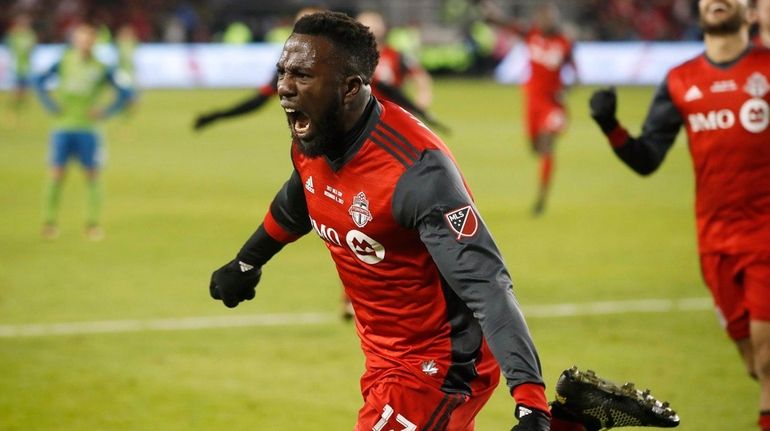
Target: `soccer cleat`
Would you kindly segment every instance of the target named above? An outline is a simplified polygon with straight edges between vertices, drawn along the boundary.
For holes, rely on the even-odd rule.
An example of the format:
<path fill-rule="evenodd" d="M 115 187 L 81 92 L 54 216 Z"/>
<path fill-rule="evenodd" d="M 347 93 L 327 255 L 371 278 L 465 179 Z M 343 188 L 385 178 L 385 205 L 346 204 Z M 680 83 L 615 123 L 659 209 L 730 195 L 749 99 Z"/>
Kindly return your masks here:
<path fill-rule="evenodd" d="M 43 225 L 41 232 L 41 237 L 46 240 L 53 240 L 57 239 L 60 235 L 60 230 L 55 224 L 51 223 L 47 223 Z"/>
<path fill-rule="evenodd" d="M 633 383 L 626 383 L 620 386 L 599 377 L 591 370 L 583 372 L 574 367 L 563 372 L 556 383 L 556 401 L 551 403 L 551 411 L 555 418 L 580 421 L 588 431 L 597 431 L 611 428 L 628 426 L 675 427 L 679 425 L 679 416 L 669 406 L 668 402 L 660 402 L 651 395 L 649 389 L 643 392 L 636 389 Z"/>
<path fill-rule="evenodd" d="M 98 225 L 90 224 L 86 226 L 84 233 L 87 239 L 94 242 L 98 242 L 103 240 L 105 236 L 104 230 Z"/>

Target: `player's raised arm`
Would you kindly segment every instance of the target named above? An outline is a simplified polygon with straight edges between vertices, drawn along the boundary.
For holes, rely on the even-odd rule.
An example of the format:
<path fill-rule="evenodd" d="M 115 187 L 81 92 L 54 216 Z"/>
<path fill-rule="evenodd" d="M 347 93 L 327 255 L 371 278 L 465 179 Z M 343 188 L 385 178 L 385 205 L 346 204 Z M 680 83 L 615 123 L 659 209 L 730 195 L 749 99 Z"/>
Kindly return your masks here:
<path fill-rule="evenodd" d="M 668 151 L 674 142 L 683 122 L 681 115 L 675 106 L 669 94 L 667 79 L 658 87 L 644 123 L 641 135 L 636 138 L 630 135 L 626 129 L 621 125 L 616 117 L 617 97 L 614 87 L 595 91 L 589 102 L 591 115 L 608 139 L 614 151 L 620 159 L 632 169 L 642 175 L 648 175 L 655 171 L 663 161 Z"/>
<path fill-rule="evenodd" d="M 301 181 L 298 173 L 294 171 L 289 179 L 277 193 L 262 223 L 246 242 L 233 260 L 224 265 L 212 274 L 210 286 L 210 294 L 214 299 L 221 300 L 228 307 L 232 308 L 238 305 L 241 301 L 253 299 L 255 295 L 255 288 L 260 279 L 262 266 L 286 245 L 309 232 L 311 227 Z"/>
<path fill-rule="evenodd" d="M 476 208 L 453 161 L 441 151 L 431 150 L 423 152 L 420 160 L 401 177 L 394 193 L 393 210 L 396 220 L 405 226 L 418 229 L 421 239 L 446 282 L 477 318 L 489 346 L 500 365 L 517 404 L 537 412 L 528 421 L 538 418 L 547 426 L 550 413 L 546 402 L 539 358 L 522 313 L 512 290 L 512 282 L 499 251 Z M 540 430 L 549 428 L 531 427 L 522 429 Z"/>
<path fill-rule="evenodd" d="M 231 107 L 218 110 L 214 110 L 197 116 L 193 126 L 195 130 L 200 130 L 222 119 L 236 117 L 250 113 L 259 109 L 276 94 L 277 74 L 275 74 L 270 83 L 264 85 L 252 96 L 242 101 Z"/>

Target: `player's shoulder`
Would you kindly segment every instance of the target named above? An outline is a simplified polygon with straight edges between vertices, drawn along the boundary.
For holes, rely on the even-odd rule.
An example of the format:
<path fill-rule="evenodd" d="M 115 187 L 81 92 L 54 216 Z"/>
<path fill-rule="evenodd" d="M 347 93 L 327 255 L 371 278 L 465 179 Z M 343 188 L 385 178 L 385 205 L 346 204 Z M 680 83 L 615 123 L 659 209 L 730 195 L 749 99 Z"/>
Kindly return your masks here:
<path fill-rule="evenodd" d="M 400 141 L 419 152 L 428 149 L 444 149 L 445 145 L 438 136 L 434 133 L 420 120 L 400 106 L 392 102 L 385 100 L 380 100 L 382 111 L 377 127 L 379 131 L 387 132 L 387 135 L 395 137 Z"/>

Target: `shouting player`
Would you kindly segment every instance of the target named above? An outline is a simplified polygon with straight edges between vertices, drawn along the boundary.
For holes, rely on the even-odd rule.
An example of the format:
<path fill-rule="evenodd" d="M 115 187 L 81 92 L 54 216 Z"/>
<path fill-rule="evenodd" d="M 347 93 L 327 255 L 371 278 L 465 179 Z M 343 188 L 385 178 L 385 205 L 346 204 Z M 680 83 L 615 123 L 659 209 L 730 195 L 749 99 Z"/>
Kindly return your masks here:
<path fill-rule="evenodd" d="M 70 158 L 77 158 L 86 171 L 88 200 L 85 235 L 92 240 L 100 240 L 104 234 L 100 224 L 100 213 L 102 198 L 100 178 L 101 152 L 101 139 L 97 127 L 98 122 L 120 111 L 130 101 L 132 93 L 129 84 L 116 78 L 115 71 L 98 61 L 92 52 L 96 37 L 96 28 L 87 24 L 80 24 L 72 32 L 72 47 L 67 49 L 60 60 L 36 80 L 35 84 L 38 95 L 45 108 L 56 117 L 54 131 L 51 136 L 50 151 L 51 176 L 46 188 L 44 214 L 43 238 L 54 239 L 60 234 L 57 225 L 58 206 L 64 179 L 66 166 Z M 98 105 L 102 91 L 111 86 L 117 95 L 113 103 L 107 108 L 102 108 Z M 48 93 L 48 82 L 58 76 L 58 86 L 55 99 Z"/>
<path fill-rule="evenodd" d="M 559 26 L 560 14 L 555 4 L 548 2 L 538 5 L 535 12 L 533 25 L 527 29 L 523 28 L 516 21 L 503 19 L 493 4 L 487 0 L 481 0 L 480 5 L 487 21 L 523 37 L 529 53 L 530 61 L 530 75 L 524 87 L 527 132 L 532 147 L 540 162 L 538 191 L 532 214 L 538 216 L 544 211 L 551 183 L 554 166 L 554 153 L 557 136 L 565 130 L 567 123 L 567 115 L 564 103 L 565 86 L 562 80 L 562 71 L 565 67 L 577 71 L 572 54 L 572 43 L 561 31 Z"/>
<path fill-rule="evenodd" d="M 701 269 L 729 335 L 736 343 L 749 374 L 758 379 L 761 387 L 759 424 L 762 431 L 770 430 L 770 51 L 752 47 L 748 39 L 749 16 L 749 0 L 699 0 L 700 22 L 705 34 L 705 53 L 671 70 L 657 91 L 639 137 L 631 137 L 616 119 L 616 96 L 614 90 L 599 90 L 590 100 L 591 114 L 608 138 L 617 156 L 639 174 L 648 175 L 658 168 L 682 126 L 686 129 L 696 177 L 696 216 Z"/>
<path fill-rule="evenodd" d="M 596 430 L 628 418 L 632 424 L 676 426 L 679 417 L 647 395 L 619 388 L 575 369 L 564 373 L 558 385 L 562 398 L 548 409 L 537 351 L 512 290 L 512 282 L 498 250 L 447 147 L 436 135 L 398 105 L 372 97 L 370 85 L 379 54 L 373 36 L 365 27 L 342 13 L 324 12 L 302 17 L 295 25 L 278 62 L 278 93 L 292 137 L 291 154 L 294 170 L 273 201 L 263 221 L 236 256 L 212 275 L 210 294 L 230 308 L 254 297 L 263 266 L 287 244 L 313 231 L 325 242 L 355 309 L 356 327 L 366 359 L 366 370 L 360 381 L 365 404 L 358 413 L 357 431 L 402 429 L 472 431 L 474 418 L 497 386 L 501 367 L 517 405 L 518 431 L 575 430 Z"/>

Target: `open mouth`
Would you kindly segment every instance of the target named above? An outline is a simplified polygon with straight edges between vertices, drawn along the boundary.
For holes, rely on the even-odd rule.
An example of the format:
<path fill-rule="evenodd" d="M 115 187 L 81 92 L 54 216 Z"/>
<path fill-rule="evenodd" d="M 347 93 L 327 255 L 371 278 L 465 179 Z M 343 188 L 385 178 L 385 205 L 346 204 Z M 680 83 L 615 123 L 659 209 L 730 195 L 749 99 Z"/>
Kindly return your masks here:
<path fill-rule="evenodd" d="M 292 108 L 285 108 L 285 111 L 289 120 L 289 122 L 296 136 L 300 138 L 306 136 L 309 131 L 311 124 L 310 118 L 303 112 Z"/>
<path fill-rule="evenodd" d="M 710 14 L 717 15 L 725 13 L 729 11 L 729 9 L 728 5 L 722 2 L 714 2 L 707 8 L 707 12 Z"/>

